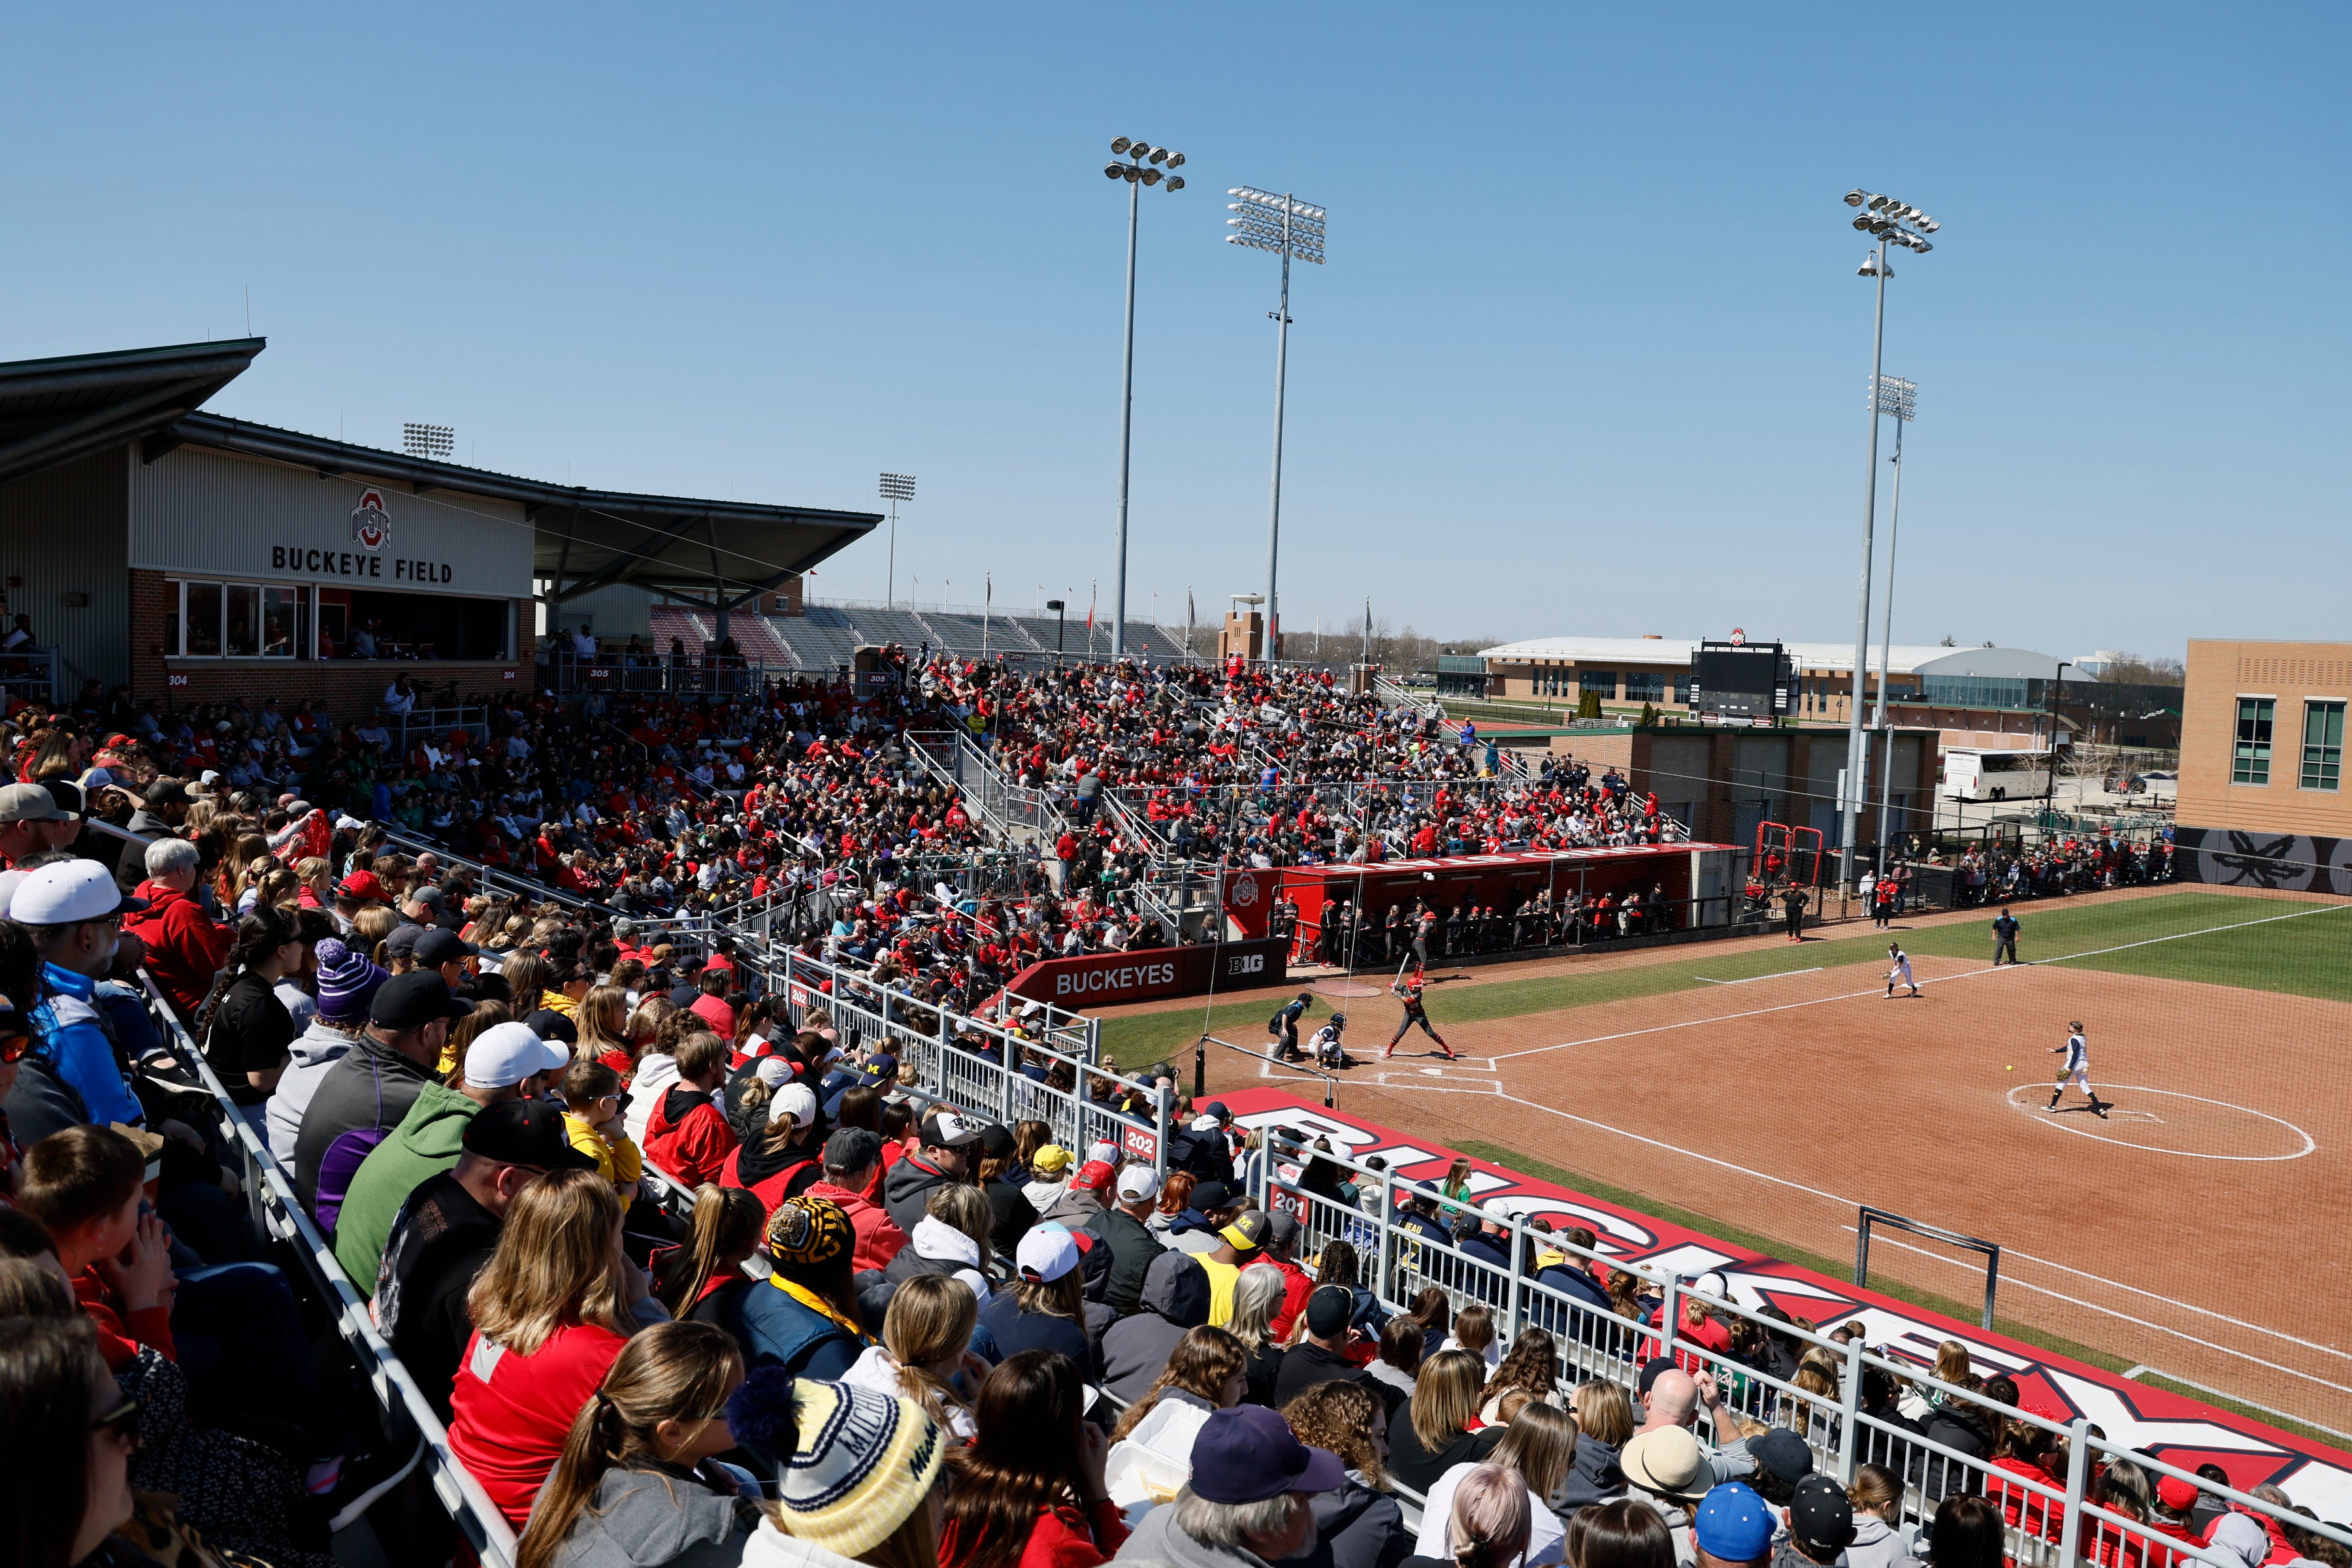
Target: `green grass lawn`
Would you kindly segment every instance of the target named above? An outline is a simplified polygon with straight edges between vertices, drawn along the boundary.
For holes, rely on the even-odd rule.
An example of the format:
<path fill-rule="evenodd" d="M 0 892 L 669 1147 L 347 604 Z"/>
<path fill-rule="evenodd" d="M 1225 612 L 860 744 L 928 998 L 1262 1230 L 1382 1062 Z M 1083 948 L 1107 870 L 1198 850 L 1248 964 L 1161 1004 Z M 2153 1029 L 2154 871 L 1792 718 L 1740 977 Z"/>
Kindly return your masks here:
<path fill-rule="evenodd" d="M 2063 962 L 2088 968 L 2352 1001 L 2352 907 L 2322 900 L 2275 900 L 2184 890 L 2151 898 L 2096 905 L 2022 903 L 2013 909 L 2021 923 L 2020 955 L 2029 961 L 2086 953 Z M 1862 926 L 1826 940 L 1734 952 L 1698 943 L 1675 961 L 1578 974 L 1431 987 L 1432 1012 L 1439 1027 L 1683 991 L 1714 990 L 1705 982 L 1739 980 L 1811 969 L 1873 964 L 1884 957 L 1884 938 Z M 1102 1047 L 1122 1063 L 1139 1065 L 1170 1056 L 1192 1043 L 1202 1030 L 1202 1009 L 1108 1018 L 1101 1027 Z M 1896 933 L 1915 953 L 1990 961 L 1990 914 L 1979 921 Z M 1260 1045 L 1271 1002 L 1216 1005 L 1209 1014 L 1208 1031 L 1244 1046 Z M 1393 1023 L 1395 1004 L 1384 994 L 1358 1000 L 1382 1030 Z M 2304 907 L 2317 911 L 2280 920 Z"/>

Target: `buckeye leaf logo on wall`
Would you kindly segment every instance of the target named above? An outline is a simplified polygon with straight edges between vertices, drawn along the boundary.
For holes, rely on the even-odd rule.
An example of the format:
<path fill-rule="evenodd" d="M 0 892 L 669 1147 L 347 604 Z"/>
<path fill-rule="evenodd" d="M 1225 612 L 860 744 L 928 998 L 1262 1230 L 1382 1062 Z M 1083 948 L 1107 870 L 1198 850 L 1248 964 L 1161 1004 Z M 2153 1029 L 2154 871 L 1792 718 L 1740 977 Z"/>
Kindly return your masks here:
<path fill-rule="evenodd" d="M 380 552 L 388 541 L 390 533 L 390 519 L 380 492 L 373 488 L 363 491 L 350 515 L 352 539 L 370 552 Z"/>

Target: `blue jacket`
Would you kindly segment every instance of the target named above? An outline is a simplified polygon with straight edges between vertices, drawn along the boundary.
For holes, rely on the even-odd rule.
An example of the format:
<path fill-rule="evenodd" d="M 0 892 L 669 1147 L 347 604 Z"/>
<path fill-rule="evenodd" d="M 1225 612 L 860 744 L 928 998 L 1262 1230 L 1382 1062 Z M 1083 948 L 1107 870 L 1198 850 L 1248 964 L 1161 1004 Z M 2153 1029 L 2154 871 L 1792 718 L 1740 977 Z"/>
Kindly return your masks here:
<path fill-rule="evenodd" d="M 820 1381 L 839 1381 L 872 1341 L 853 1334 L 832 1319 L 803 1305 L 777 1284 L 753 1282 L 748 1289 L 727 1292 L 719 1314 L 720 1322 L 743 1348 L 747 1371 L 775 1364 L 797 1376 Z"/>
<path fill-rule="evenodd" d="M 95 984 L 92 979 L 54 964 L 42 964 L 43 999 L 32 1014 L 33 1031 L 41 1052 L 54 1066 L 58 1075 L 80 1094 L 93 1123 L 102 1126 L 115 1121 L 135 1126 L 143 1123 L 143 1110 L 128 1089 L 94 1001 Z"/>

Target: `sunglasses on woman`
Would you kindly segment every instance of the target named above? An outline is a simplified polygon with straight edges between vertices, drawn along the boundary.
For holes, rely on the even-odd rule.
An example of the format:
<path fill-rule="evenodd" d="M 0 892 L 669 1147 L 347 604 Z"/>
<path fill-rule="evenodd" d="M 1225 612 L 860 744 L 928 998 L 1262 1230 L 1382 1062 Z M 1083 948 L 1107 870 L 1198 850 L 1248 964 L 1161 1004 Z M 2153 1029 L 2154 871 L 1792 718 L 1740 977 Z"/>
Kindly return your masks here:
<path fill-rule="evenodd" d="M 11 1065 L 21 1061 L 28 1052 L 32 1043 L 30 1036 L 21 1032 L 0 1033 L 0 1065 Z"/>
<path fill-rule="evenodd" d="M 134 1396 L 125 1396 L 119 1405 L 94 1418 L 89 1428 L 92 1433 L 109 1433 L 135 1447 L 140 1441 L 140 1426 L 141 1402 Z"/>

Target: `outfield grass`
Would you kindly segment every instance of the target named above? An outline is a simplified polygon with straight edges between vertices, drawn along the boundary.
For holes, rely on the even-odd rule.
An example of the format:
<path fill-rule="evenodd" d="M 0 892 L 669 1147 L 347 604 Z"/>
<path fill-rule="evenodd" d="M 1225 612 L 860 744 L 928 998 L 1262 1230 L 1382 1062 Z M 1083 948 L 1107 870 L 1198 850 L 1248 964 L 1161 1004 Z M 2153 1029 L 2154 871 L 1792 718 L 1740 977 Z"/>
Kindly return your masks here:
<path fill-rule="evenodd" d="M 2259 900 L 2186 889 L 2149 898 L 2095 904 L 2022 903 L 2012 907 L 2021 923 L 2020 955 L 2028 961 L 2053 960 L 2090 968 L 2352 1002 L 2352 906 L 2324 900 Z M 1709 987 L 1705 982 L 1739 980 L 1812 969 L 1871 964 L 1884 960 L 1884 937 L 1856 926 L 1826 940 L 1731 952 L 1696 943 L 1675 960 L 1575 974 L 1500 981 L 1457 991 L 1441 982 L 1431 990 L 1432 1012 L 1441 1030 L 1450 1023 L 1483 1021 Z M 1200 1037 L 1203 1013 L 1191 1008 L 1104 1020 L 1103 1047 L 1122 1063 L 1136 1065 L 1171 1056 Z M 1990 961 L 1990 913 L 1980 920 L 1897 933 L 1913 953 Z M 1208 1031 L 1242 1045 L 1261 1043 L 1271 1002 L 1218 1005 L 1209 1013 Z M 1388 1026 L 1395 1005 L 1385 994 L 1360 1000 Z"/>

